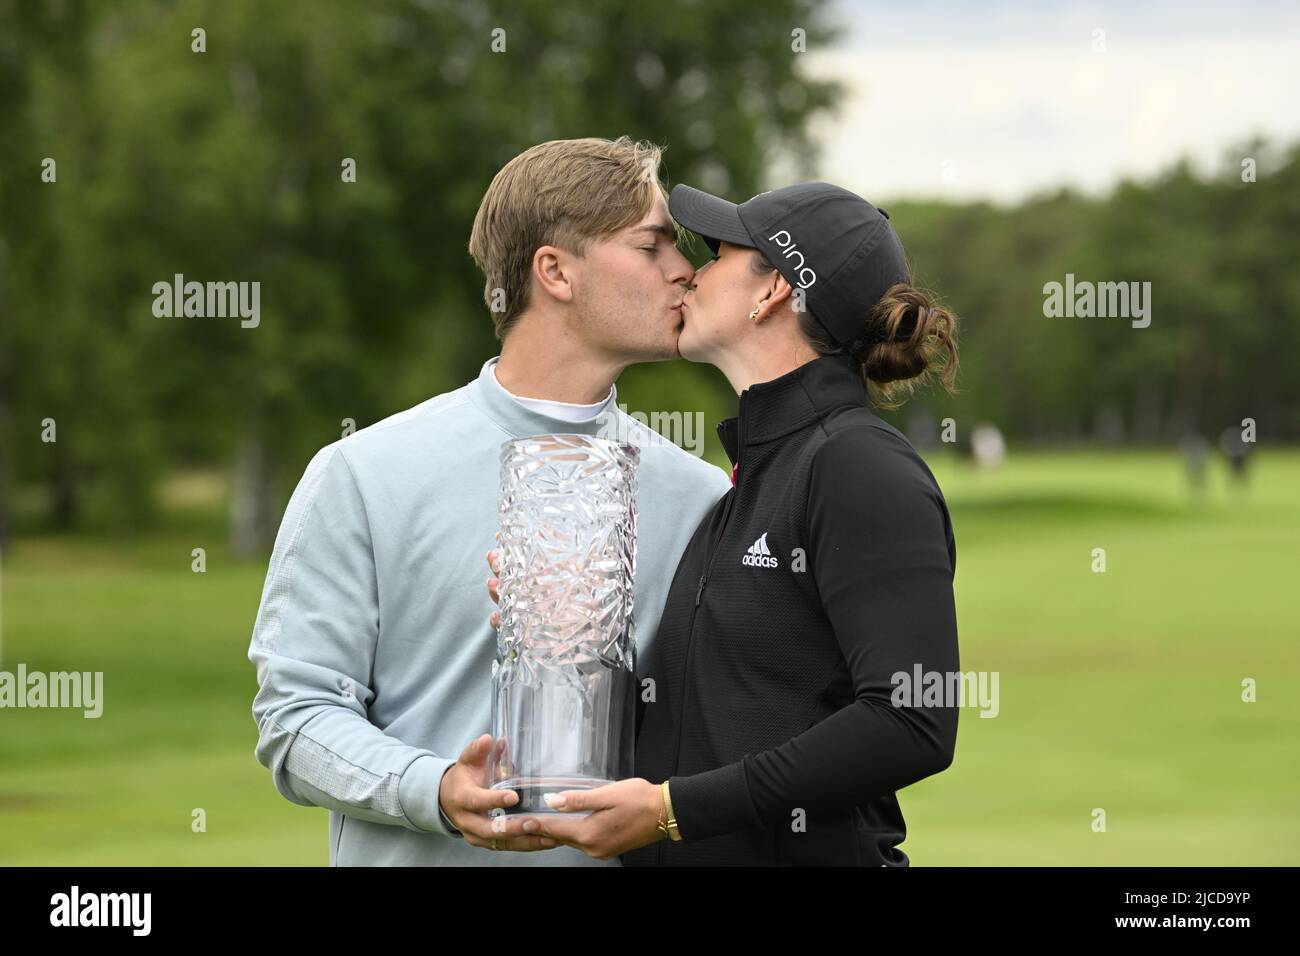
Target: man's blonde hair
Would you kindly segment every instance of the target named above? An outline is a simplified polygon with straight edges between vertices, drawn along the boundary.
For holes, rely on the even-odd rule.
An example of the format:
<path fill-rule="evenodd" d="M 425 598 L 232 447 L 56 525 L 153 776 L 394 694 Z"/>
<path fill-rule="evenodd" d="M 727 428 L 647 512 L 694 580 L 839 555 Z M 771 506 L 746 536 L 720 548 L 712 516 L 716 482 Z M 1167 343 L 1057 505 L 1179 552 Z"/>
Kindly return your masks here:
<path fill-rule="evenodd" d="M 492 313 L 498 339 L 503 339 L 529 303 L 531 263 L 538 247 L 551 244 L 582 257 L 591 241 L 637 222 L 651 211 L 656 194 L 664 195 L 659 180 L 661 148 L 623 136 L 615 140 L 592 138 L 550 141 L 531 147 L 508 162 L 493 179 L 476 214 L 468 249 L 486 278 L 484 299 Z"/>

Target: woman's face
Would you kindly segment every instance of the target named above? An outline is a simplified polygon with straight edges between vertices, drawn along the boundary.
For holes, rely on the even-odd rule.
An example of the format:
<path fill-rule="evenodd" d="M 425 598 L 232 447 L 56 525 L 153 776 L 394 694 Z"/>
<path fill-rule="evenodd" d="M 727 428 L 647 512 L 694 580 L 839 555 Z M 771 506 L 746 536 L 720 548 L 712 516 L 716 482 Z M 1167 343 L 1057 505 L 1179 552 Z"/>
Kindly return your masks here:
<path fill-rule="evenodd" d="M 716 357 L 745 333 L 749 315 L 762 298 L 771 277 L 754 273 L 750 264 L 756 250 L 722 241 L 717 256 L 697 269 L 693 281 L 693 289 L 687 290 L 682 308 L 683 326 L 678 345 L 681 356 L 692 361 L 716 363 Z"/>

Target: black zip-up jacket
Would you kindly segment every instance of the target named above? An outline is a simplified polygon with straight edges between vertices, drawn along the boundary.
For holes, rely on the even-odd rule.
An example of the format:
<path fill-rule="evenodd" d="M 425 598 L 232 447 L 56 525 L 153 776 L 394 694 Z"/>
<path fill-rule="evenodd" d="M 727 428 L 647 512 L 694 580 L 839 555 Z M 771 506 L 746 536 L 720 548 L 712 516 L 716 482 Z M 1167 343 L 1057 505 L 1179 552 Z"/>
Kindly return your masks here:
<path fill-rule="evenodd" d="M 955 544 L 947 506 L 933 475 L 903 435 L 871 412 L 864 383 L 848 355 L 820 358 L 741 393 L 738 417 L 720 423 L 719 434 L 735 469 L 735 485 L 702 521 L 679 562 L 654 642 L 639 662 L 636 775 L 657 783 L 667 778 L 682 841 L 662 840 L 621 856 L 624 865 L 909 865 L 899 845 L 907 833 L 895 792 L 951 765 L 955 746 L 959 704 L 948 697 L 916 697 L 896 675 L 906 674 L 913 685 L 937 671 L 946 687 L 959 665 L 953 586 Z"/>

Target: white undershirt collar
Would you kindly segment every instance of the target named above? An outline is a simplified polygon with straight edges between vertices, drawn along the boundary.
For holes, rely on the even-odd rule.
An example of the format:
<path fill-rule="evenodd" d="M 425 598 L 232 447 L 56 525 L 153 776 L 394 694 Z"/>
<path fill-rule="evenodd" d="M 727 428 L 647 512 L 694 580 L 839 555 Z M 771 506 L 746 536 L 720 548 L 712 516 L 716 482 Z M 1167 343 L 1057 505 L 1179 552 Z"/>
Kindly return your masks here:
<path fill-rule="evenodd" d="M 590 405 L 567 403 L 517 396 L 502 386 L 496 376 L 496 366 L 499 361 L 499 355 L 489 361 L 493 380 L 501 390 L 505 394 L 521 406 L 547 416 L 569 422 L 584 422 L 593 420 L 606 410 L 615 394 L 613 386 L 604 400 Z"/>

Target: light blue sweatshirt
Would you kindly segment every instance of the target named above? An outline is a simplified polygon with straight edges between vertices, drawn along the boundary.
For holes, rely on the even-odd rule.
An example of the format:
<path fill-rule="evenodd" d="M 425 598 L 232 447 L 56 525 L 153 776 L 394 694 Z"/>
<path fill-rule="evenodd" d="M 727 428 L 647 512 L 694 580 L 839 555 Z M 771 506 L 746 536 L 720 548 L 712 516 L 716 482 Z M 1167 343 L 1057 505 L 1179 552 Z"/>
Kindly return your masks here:
<path fill-rule="evenodd" d="M 489 359 L 475 381 L 374 424 L 323 448 L 313 457 L 289 502 L 273 551 L 249 650 L 261 686 L 251 708 L 260 734 L 255 752 L 283 796 L 296 804 L 329 808 L 330 865 L 618 865 L 618 860 L 597 861 L 570 847 L 523 853 L 479 849 L 466 842 L 439 812 L 440 780 L 468 743 L 491 728 L 491 667 L 496 647 L 484 554 L 496 545 L 500 445 L 508 439 L 558 431 L 623 438 L 640 447 L 634 618 L 639 657 L 650 647 L 680 555 L 703 515 L 731 487 L 727 474 L 670 443 L 617 409 L 616 390 L 607 412 L 588 422 L 563 421 L 522 405 L 496 382 Z"/>

